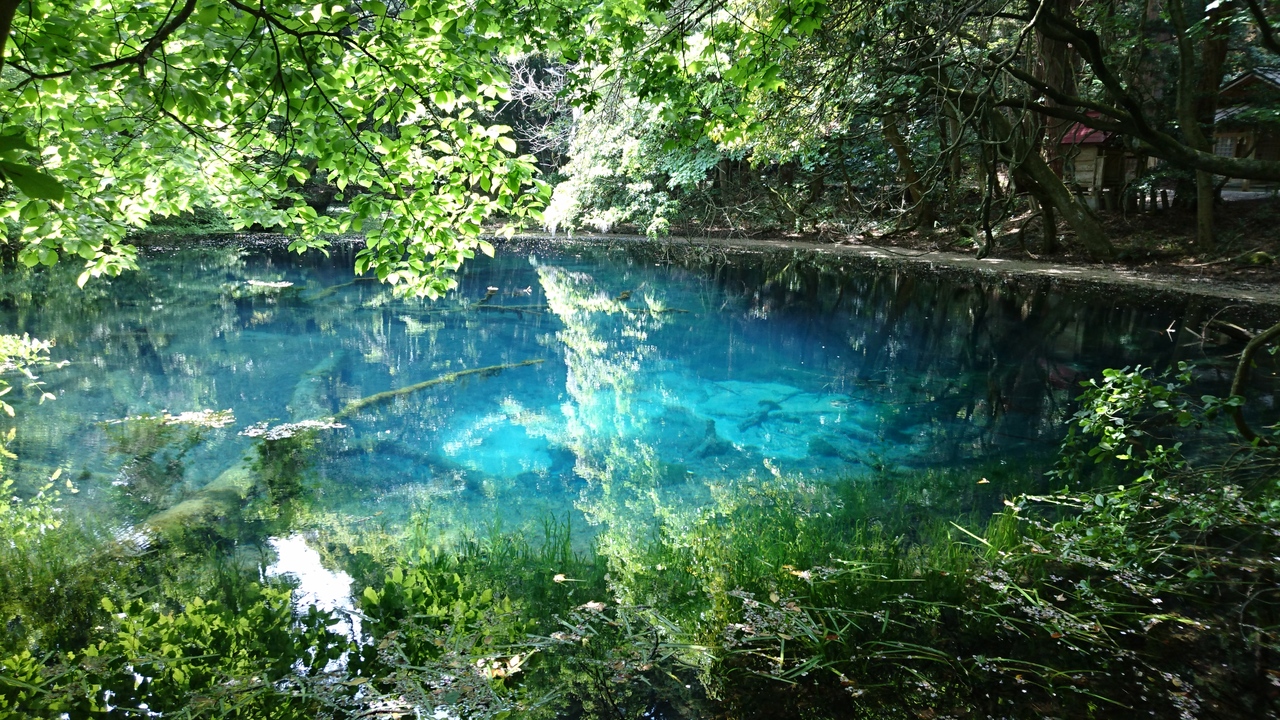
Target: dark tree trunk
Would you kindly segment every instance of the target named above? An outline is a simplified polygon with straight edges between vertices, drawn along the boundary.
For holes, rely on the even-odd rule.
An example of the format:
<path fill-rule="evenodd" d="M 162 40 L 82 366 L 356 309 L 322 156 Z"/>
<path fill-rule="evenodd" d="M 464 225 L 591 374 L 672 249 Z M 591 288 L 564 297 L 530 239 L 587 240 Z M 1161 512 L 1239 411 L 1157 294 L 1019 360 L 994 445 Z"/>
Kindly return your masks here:
<path fill-rule="evenodd" d="M 910 199 L 916 210 L 915 226 L 923 232 L 930 232 L 933 228 L 935 217 L 933 206 L 927 195 L 921 178 L 916 169 L 907 144 L 898 126 L 898 118 L 896 114 L 890 114 L 881 119 L 883 135 L 898 159 L 900 172 L 906 184 Z"/>
<path fill-rule="evenodd" d="M 1031 191 L 1036 193 L 1043 207 L 1061 215 L 1075 233 L 1078 241 L 1093 258 L 1106 260 L 1113 258 L 1115 251 L 1097 217 L 1079 201 L 1041 156 L 1030 147 L 1032 139 L 1017 131 L 1005 116 L 998 110 L 990 110 L 987 114 L 993 135 L 1000 139 L 1003 154 L 1015 164 L 1011 168 L 1028 179 Z"/>
<path fill-rule="evenodd" d="M 1199 22 L 1187 14 L 1187 0 L 1171 0 L 1168 6 L 1170 20 L 1176 34 L 1179 56 L 1178 95 L 1177 102 L 1178 120 L 1187 145 L 1196 150 L 1213 153 L 1214 118 L 1229 45 L 1229 22 L 1235 8 L 1233 2 L 1222 2 L 1204 17 L 1204 38 L 1200 38 Z M 1206 248 L 1213 245 L 1214 174 L 1203 170 L 1196 170 L 1197 243 Z M 1196 53 L 1197 40 L 1201 46 Z"/>

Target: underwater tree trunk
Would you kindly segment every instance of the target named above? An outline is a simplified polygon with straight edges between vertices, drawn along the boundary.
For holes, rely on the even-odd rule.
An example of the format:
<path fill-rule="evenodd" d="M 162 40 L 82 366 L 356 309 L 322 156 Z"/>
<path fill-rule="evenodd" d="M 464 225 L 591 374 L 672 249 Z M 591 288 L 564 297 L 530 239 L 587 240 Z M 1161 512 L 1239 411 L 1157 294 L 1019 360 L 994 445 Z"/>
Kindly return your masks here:
<path fill-rule="evenodd" d="M 246 500 L 258 483 L 258 474 L 251 459 L 246 457 L 239 460 L 189 498 L 152 516 L 142 523 L 145 527 L 160 533 L 180 531 L 203 520 L 231 512 Z M 369 408 L 424 389 L 461 381 L 471 377 L 493 377 L 504 370 L 541 364 L 544 359 L 533 359 L 520 362 L 463 370 L 445 374 L 433 379 L 397 389 L 379 393 L 349 402 L 334 416 L 334 420 L 343 419 Z M 317 420 L 326 414 L 317 399 L 316 387 L 341 363 L 341 356 L 331 356 L 301 376 L 291 399 L 293 421 Z"/>

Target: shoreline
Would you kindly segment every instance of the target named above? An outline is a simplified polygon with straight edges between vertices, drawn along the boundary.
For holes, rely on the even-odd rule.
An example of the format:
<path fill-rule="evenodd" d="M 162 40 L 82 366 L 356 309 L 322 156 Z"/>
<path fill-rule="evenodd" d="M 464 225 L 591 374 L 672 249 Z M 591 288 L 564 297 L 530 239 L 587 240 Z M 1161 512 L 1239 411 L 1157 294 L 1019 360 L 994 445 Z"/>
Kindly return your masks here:
<path fill-rule="evenodd" d="M 1194 278 L 1126 269 L 1105 265 L 1064 264 L 1033 260 L 994 258 L 978 259 L 972 255 L 946 251 L 914 251 L 882 246 L 775 239 L 740 239 L 676 237 L 656 239 L 635 235 L 579 233 L 569 236 L 544 233 L 516 233 L 510 241 L 531 241 L 555 244 L 592 243 L 604 244 L 651 243 L 676 247 L 704 247 L 736 252 L 803 252 L 840 260 L 850 260 L 879 266 L 892 265 L 938 270 L 951 269 L 997 278 L 1051 280 L 1074 286 L 1117 286 L 1129 291 L 1148 291 L 1199 296 L 1248 304 L 1256 308 L 1280 308 L 1280 285 L 1270 285 L 1224 282 L 1215 278 Z"/>
<path fill-rule="evenodd" d="M 876 245 L 816 242 L 786 239 L 735 239 L 681 236 L 658 238 L 627 234 L 576 233 L 572 235 L 527 232 L 514 234 L 510 239 L 487 231 L 480 236 L 498 247 L 510 243 L 533 243 L 563 246 L 578 244 L 599 246 L 650 245 L 676 249 L 705 248 L 740 254 L 789 252 L 810 254 L 830 260 L 849 261 L 871 267 L 896 267 L 971 274 L 986 278 L 1060 283 L 1068 287 L 1095 291 L 1112 287 L 1123 289 L 1126 293 L 1141 292 L 1201 297 L 1221 302 L 1238 303 L 1256 311 L 1274 310 L 1280 313 L 1280 284 L 1232 282 L 1213 277 L 1196 278 L 1173 274 L 1129 269 L 1112 265 L 1053 262 L 1025 259 L 992 258 L 978 259 L 970 254 L 939 250 L 919 251 Z M 141 247 L 158 250 L 202 242 L 271 245 L 287 243 L 290 237 L 274 233 L 211 233 L 175 242 L 172 236 L 156 235 L 136 243 Z M 341 236 L 333 239 L 337 243 L 363 243 L 363 237 Z"/>

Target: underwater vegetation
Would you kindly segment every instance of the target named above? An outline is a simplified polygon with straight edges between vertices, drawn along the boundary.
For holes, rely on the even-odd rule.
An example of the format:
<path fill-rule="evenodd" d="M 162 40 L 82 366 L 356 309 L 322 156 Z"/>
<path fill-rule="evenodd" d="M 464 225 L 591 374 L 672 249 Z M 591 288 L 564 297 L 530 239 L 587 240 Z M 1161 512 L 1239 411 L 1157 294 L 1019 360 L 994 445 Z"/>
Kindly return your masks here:
<path fill-rule="evenodd" d="M 576 549 L 569 520 L 545 519 L 540 536 L 494 528 L 462 539 L 439 536 L 426 506 L 403 531 L 311 523 L 306 540 L 352 576 L 354 607 L 343 612 L 292 603 L 290 582 L 266 572 L 262 539 L 293 528 L 315 486 L 309 461 L 316 430 L 265 440 L 249 463 L 263 481 L 236 517 L 166 535 L 121 538 L 65 516 L 52 486 L 30 499 L 0 503 L 0 607 L 6 621 L 0 653 L 0 717 L 234 717 L 239 718 L 546 717 L 641 718 L 1199 717 L 1258 718 L 1280 711 L 1280 607 L 1275 558 L 1280 555 L 1280 434 L 1272 424 L 1252 443 L 1231 442 L 1231 402 L 1191 395 L 1192 367 L 1161 376 L 1144 368 L 1110 371 L 1088 385 L 1054 468 L 1046 477 L 1003 464 L 947 470 L 882 470 L 824 481 L 778 472 L 717 482 L 703 508 L 658 517 L 643 534 L 630 524 L 603 525 L 587 549 Z M 153 462 L 182 453 L 186 429 L 160 443 L 165 424 L 151 421 L 132 440 Z"/>

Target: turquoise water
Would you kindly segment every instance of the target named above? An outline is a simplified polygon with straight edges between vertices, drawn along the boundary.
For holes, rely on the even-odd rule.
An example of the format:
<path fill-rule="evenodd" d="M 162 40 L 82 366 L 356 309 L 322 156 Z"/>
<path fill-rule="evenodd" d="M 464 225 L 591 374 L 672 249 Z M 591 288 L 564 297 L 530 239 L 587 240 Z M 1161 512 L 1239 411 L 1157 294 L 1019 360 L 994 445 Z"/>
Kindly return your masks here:
<path fill-rule="evenodd" d="M 1214 309 L 1189 298 L 1133 298 L 933 272 L 834 264 L 792 255 L 742 257 L 648 245 L 568 248 L 525 242 L 467 264 L 456 290 L 437 302 L 396 299 L 389 288 L 354 277 L 351 248 L 299 259 L 275 245 L 150 251 L 140 272 L 80 292 L 63 272 L 8 276 L 0 304 L 0 329 L 56 341 L 53 357 L 68 364 L 41 370 L 41 381 L 57 400 L 40 404 L 31 388 L 15 394 L 22 424 L 9 467 L 27 493 L 58 468 L 79 487 L 75 508 L 126 528 L 191 499 L 254 453 L 262 435 L 287 424 L 341 417 L 314 432 L 303 475 L 309 523 L 401 525 L 416 511 L 451 532 L 536 526 L 549 513 L 579 526 L 644 524 L 650 517 L 689 511 L 709 501 L 719 483 L 780 473 L 832 480 L 895 469 L 1010 463 L 1038 468 L 1061 436 L 1079 382 L 1105 367 L 1186 359 L 1212 351 L 1189 335 Z M 441 378 L 436 385 L 365 404 L 361 399 Z"/>

